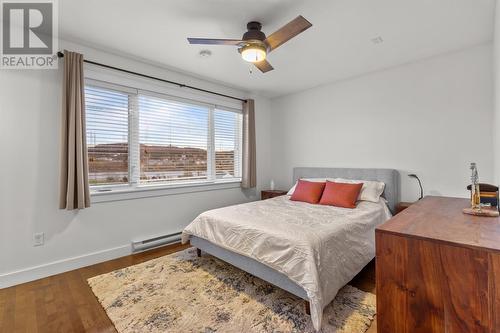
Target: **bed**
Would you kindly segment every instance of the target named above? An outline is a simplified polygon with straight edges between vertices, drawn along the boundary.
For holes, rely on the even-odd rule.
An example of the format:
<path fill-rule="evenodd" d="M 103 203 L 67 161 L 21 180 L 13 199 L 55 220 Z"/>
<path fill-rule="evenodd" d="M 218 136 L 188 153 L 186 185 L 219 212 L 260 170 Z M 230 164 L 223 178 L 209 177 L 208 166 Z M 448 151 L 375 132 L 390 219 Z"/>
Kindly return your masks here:
<path fill-rule="evenodd" d="M 200 214 L 183 232 L 182 239 L 183 243 L 190 242 L 192 246 L 204 251 L 283 289 L 309 302 L 311 318 L 314 327 L 319 330 L 321 326 L 323 308 L 331 302 L 339 290 L 366 266 L 375 256 L 374 229 L 391 217 L 399 197 L 399 173 L 393 169 L 310 168 L 295 168 L 293 172 L 293 181 L 303 178 L 338 178 L 380 181 L 386 183 L 382 199 L 377 203 L 360 201 L 356 209 L 349 209 L 329 206 L 315 205 L 289 200 L 289 196 L 285 196 L 212 210 Z"/>

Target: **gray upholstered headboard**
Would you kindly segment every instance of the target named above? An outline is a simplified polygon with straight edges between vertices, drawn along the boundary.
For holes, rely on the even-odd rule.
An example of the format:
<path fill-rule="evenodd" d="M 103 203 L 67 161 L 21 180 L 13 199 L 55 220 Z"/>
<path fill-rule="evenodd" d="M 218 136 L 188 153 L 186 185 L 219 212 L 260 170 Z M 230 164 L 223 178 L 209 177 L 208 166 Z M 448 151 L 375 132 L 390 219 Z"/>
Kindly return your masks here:
<path fill-rule="evenodd" d="M 399 201 L 400 189 L 400 176 L 398 171 L 394 169 L 346 168 L 326 168 L 304 167 L 296 167 L 293 171 L 293 184 L 300 178 L 338 178 L 381 181 L 381 182 L 385 183 L 385 189 L 383 195 L 388 202 L 390 210 L 394 213 L 396 205 Z"/>

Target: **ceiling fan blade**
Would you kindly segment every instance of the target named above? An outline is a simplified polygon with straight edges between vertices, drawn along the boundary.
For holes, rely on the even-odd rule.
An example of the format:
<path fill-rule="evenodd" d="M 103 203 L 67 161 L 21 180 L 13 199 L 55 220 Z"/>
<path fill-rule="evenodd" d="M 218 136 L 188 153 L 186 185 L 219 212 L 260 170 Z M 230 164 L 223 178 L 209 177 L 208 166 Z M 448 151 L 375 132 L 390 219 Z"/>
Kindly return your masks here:
<path fill-rule="evenodd" d="M 265 42 L 269 47 L 269 52 L 275 49 L 292 38 L 311 27 L 313 25 L 302 16 L 300 14 L 298 17 L 291 21 L 281 28 L 266 38 Z"/>
<path fill-rule="evenodd" d="M 264 61 L 257 62 L 253 64 L 263 73 L 265 73 L 274 69 L 270 63 L 266 60 L 262 60 Z"/>
<path fill-rule="evenodd" d="M 244 41 L 233 39 L 219 39 L 199 38 L 187 38 L 189 43 L 192 44 L 214 45 L 238 45 Z"/>

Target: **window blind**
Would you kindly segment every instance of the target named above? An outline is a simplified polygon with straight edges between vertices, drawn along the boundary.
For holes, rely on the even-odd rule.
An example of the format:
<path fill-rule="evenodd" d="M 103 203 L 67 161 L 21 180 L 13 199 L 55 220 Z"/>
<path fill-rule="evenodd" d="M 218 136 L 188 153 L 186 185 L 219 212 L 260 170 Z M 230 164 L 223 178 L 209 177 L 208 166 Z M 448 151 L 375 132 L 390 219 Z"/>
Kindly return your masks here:
<path fill-rule="evenodd" d="M 153 96 L 139 95 L 139 132 L 140 154 L 140 183 L 151 183 L 205 180 L 209 178 L 208 169 L 209 115 L 209 107 Z"/>
<path fill-rule="evenodd" d="M 214 139 L 215 161 L 215 175 L 217 179 L 224 179 L 237 178 L 241 177 L 240 164 L 240 150 L 242 139 L 242 114 L 235 112 L 218 109 L 214 109 Z"/>
<path fill-rule="evenodd" d="M 128 136 L 129 124 L 128 120 L 129 108 L 129 94 L 99 87 L 86 85 L 85 90 L 86 118 L 86 134 L 88 151 L 89 167 L 89 184 L 94 185 L 125 184 L 129 182 L 129 166 L 128 159 L 129 151 Z"/>
<path fill-rule="evenodd" d="M 115 185 L 134 187 L 160 184 L 212 182 L 222 180 L 241 179 L 242 114 L 239 110 L 210 104 L 132 88 L 100 81 L 87 79 L 85 88 L 87 140 L 89 163 L 89 179 L 91 186 L 100 186 L 109 191 Z"/>

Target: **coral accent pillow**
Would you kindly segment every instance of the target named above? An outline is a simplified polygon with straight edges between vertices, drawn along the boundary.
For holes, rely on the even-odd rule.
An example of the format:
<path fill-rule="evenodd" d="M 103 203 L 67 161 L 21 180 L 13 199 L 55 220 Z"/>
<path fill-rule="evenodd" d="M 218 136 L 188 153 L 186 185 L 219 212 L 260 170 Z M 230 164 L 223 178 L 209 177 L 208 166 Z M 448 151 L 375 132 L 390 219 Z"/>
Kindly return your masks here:
<path fill-rule="evenodd" d="M 340 183 L 327 181 L 321 198 L 319 203 L 322 205 L 328 205 L 346 208 L 356 208 L 356 202 L 359 194 L 364 183 Z"/>
<path fill-rule="evenodd" d="M 290 200 L 297 201 L 308 202 L 306 203 L 316 204 L 319 202 L 325 187 L 325 182 L 314 182 L 299 180 L 295 189 L 290 199 Z"/>

